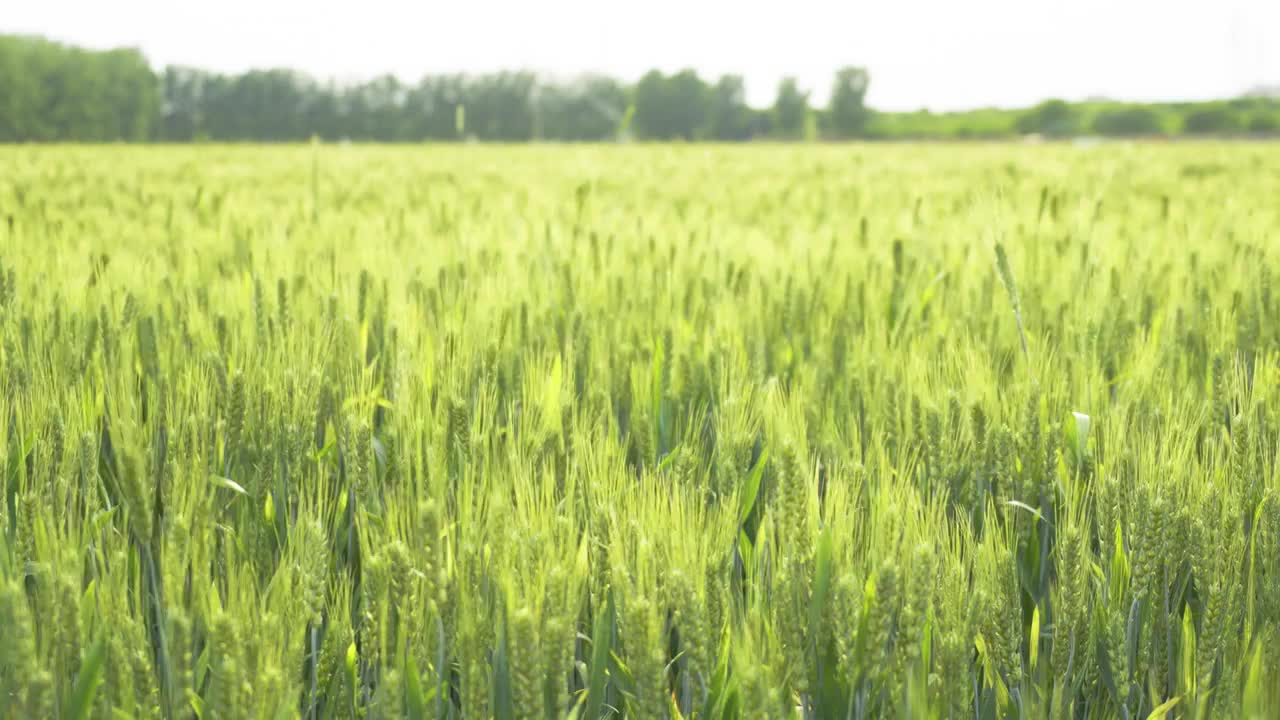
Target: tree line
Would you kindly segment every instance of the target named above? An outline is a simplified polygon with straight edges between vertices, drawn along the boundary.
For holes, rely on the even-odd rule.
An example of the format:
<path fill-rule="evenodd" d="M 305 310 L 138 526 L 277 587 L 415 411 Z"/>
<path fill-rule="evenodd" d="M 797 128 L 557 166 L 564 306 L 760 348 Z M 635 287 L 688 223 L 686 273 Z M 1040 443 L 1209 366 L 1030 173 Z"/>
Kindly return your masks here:
<path fill-rule="evenodd" d="M 117 140 L 140 141 L 154 138 L 155 125 L 162 111 L 161 96 L 154 72 L 140 52 L 126 49 L 96 52 L 70 47 L 31 37 L 0 36 L 0 141 L 54 141 L 58 140 L 111 141 Z"/>
<path fill-rule="evenodd" d="M 853 137 L 863 135 L 869 115 L 864 100 L 870 78 L 863 69 L 848 68 L 837 71 L 828 108 L 814 108 L 793 79 L 782 82 L 775 106 L 760 110 L 747 105 L 744 78 L 729 74 L 710 83 L 691 70 L 667 74 L 653 70 L 631 86 L 609 77 L 592 75 L 554 83 L 529 72 L 428 76 L 410 85 L 389 74 L 355 85 L 323 82 L 289 69 L 253 70 L 235 76 L 186 67 L 169 67 L 155 74 L 138 50 L 88 51 L 29 36 L 0 36 L 0 141 L 102 140 L 217 141 L 289 141 L 318 137 L 329 140 L 403 141 L 476 139 L 490 141 L 599 141 L 616 139 L 740 141 L 754 138 Z"/>
<path fill-rule="evenodd" d="M 1266 133 L 1280 131 L 1280 102 L 1262 97 L 1214 103 L 1148 105 L 1049 101 L 1028 110 L 984 110 L 954 113 L 878 113 L 864 103 L 871 78 L 865 69 L 846 66 L 835 73 L 826 105 L 818 106 L 794 78 L 783 79 L 769 108 L 756 108 L 747 104 L 744 78 L 732 74 L 708 81 L 691 69 L 668 74 L 654 69 L 632 84 L 594 74 L 558 83 L 528 72 L 429 76 L 410 84 L 388 74 L 362 83 L 325 82 L 291 70 L 275 69 L 223 74 L 187 67 L 168 67 L 156 73 L 138 50 L 89 51 L 33 36 L 0 36 L 0 142 L 55 141 L 293 141 L 311 139 L 397 142 L 477 140 L 502 142 L 644 140 L 720 141 L 833 139 L 992 138 L 1036 134 L 1053 137 L 1092 134 L 1119 136 Z"/>

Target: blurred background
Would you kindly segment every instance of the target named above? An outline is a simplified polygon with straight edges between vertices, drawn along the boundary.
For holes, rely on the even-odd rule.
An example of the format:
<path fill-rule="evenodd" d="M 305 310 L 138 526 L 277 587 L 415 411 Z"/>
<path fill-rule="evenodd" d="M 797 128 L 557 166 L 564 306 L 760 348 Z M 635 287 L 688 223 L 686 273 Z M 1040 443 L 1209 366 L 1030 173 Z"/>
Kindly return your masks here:
<path fill-rule="evenodd" d="M 45 0 L 11 3 L 0 16 L 0 141 L 293 141 L 311 139 L 399 142 L 468 140 L 497 141 L 976 139 L 1102 136 L 1155 137 L 1198 136 L 1253 137 L 1280 134 L 1280 3 L 1275 0 L 1139 0 L 1056 2 L 1006 0 L 863 2 L 796 0 L 786 3 L 674 0 L 627 4 L 564 0 L 450 3 L 371 1 L 356 5 L 297 0 L 194 2 Z"/>

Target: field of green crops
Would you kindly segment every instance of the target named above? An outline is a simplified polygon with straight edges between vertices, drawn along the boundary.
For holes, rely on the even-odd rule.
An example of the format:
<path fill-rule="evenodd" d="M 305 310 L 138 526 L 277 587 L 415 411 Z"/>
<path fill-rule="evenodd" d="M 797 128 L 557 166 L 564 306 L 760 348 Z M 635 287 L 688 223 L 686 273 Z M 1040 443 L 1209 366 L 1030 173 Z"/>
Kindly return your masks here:
<path fill-rule="evenodd" d="M 7 718 L 576 718 L 1264 718 L 1280 716 L 1280 288 L 1280 145 L 1177 146 L 316 147 L 0 148 L 0 716 Z"/>

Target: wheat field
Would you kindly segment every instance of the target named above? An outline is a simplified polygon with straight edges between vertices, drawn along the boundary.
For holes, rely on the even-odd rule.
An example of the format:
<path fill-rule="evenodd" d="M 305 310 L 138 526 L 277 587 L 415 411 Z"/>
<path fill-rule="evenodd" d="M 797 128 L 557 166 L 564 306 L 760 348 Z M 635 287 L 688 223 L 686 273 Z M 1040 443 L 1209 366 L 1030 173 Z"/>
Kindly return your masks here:
<path fill-rule="evenodd" d="M 705 718 L 1280 718 L 1280 365 L 1280 298 L 1273 290 L 1280 239 L 1280 145 L 1122 145 L 471 147 L 250 146 L 0 148 L 0 716 L 16 718 Z"/>

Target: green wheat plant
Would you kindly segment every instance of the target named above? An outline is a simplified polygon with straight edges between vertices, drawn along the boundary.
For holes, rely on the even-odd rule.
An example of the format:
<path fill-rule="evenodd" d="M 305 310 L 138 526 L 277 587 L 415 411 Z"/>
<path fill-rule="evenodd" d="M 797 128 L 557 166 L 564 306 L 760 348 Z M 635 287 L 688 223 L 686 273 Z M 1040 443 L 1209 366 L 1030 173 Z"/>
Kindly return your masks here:
<path fill-rule="evenodd" d="M 1274 145 L 823 147 L 293 147 L 0 147 L 0 718 L 589 720 L 1270 718 L 1280 716 L 1280 301 L 1272 292 L 1280 235 L 1280 151 Z"/>

